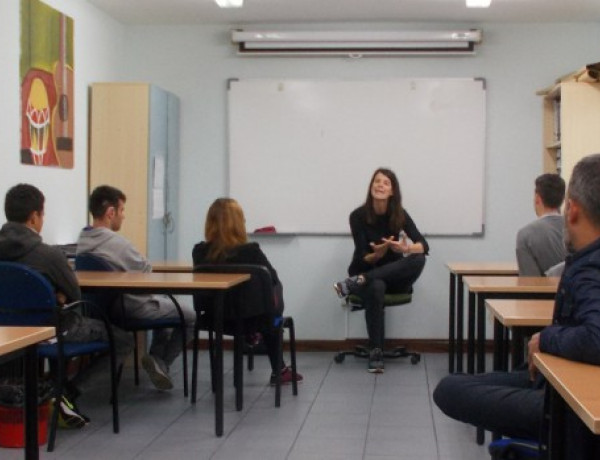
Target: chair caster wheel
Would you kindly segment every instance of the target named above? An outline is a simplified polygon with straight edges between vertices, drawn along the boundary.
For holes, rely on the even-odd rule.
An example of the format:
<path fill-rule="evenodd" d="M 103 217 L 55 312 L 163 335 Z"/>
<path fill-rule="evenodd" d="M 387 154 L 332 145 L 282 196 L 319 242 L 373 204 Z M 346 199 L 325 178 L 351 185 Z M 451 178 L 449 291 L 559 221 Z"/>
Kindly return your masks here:
<path fill-rule="evenodd" d="M 345 358 L 345 355 L 343 353 L 339 353 L 334 357 L 334 361 L 339 364 L 343 362 Z"/>
<path fill-rule="evenodd" d="M 420 361 L 420 355 L 414 355 L 412 356 L 411 357 L 411 364 L 415 365 L 419 363 Z"/>

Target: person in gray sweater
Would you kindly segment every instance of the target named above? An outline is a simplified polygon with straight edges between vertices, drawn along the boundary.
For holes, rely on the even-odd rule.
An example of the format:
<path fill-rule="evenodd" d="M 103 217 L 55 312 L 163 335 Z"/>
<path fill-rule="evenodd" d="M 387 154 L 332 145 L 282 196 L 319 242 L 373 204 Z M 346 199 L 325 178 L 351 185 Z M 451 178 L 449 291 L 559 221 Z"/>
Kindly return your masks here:
<path fill-rule="evenodd" d="M 563 202 L 565 194 L 565 182 L 558 174 L 543 174 L 535 179 L 534 209 L 538 218 L 518 231 L 516 241 L 516 255 L 518 264 L 519 276 L 543 276 L 547 270 L 565 260 L 566 251 L 563 239 L 564 220 L 560 213 L 560 208 Z"/>
<path fill-rule="evenodd" d="M 116 188 L 106 185 L 95 188 L 89 199 L 89 210 L 93 219 L 92 226 L 82 229 L 77 244 L 77 254 L 89 253 L 101 258 L 116 270 L 122 271 L 145 272 L 153 271 L 151 265 L 129 240 L 117 233 L 120 229 L 124 218 L 124 208 L 126 197 L 123 192 Z M 168 390 L 174 387 L 169 372 L 170 365 L 181 352 L 181 331 L 176 328 L 171 330 L 163 329 L 154 329 L 149 353 L 142 357 L 142 365 L 156 388 L 160 390 Z M 157 319 L 178 317 L 176 306 L 168 297 L 157 295 L 124 295 L 125 314 L 131 318 Z M 193 336 L 196 314 L 190 306 L 181 305 L 186 325 L 186 335 L 190 340 Z"/>

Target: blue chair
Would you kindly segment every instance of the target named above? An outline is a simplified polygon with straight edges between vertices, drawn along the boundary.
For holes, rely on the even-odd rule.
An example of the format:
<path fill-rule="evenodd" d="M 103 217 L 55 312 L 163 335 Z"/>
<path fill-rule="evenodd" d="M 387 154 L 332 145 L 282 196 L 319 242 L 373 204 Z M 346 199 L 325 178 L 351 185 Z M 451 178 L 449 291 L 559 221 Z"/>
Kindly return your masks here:
<path fill-rule="evenodd" d="M 0 326 L 51 326 L 56 328 L 56 343 L 43 343 L 38 346 L 38 357 L 51 361 L 54 380 L 54 408 L 52 415 L 47 449 L 50 453 L 54 449 L 60 402 L 64 391 L 63 385 L 66 378 L 66 364 L 69 359 L 86 355 L 93 355 L 103 353 L 110 353 L 111 386 L 112 397 L 113 433 L 119 433 L 119 421 L 117 392 L 118 378 L 114 340 L 110 324 L 101 311 L 97 311 L 95 316 L 103 319 L 109 338 L 108 342 L 96 341 L 81 343 L 65 342 L 63 337 L 62 318 L 61 313 L 75 308 L 92 309 L 98 308 L 89 302 L 79 301 L 60 307 L 57 303 L 54 289 L 48 280 L 38 272 L 22 264 L 7 262 L 0 262 Z"/>
<path fill-rule="evenodd" d="M 194 272 L 205 273 L 247 273 L 251 275 L 250 280 L 227 292 L 224 303 L 225 334 L 234 336 L 234 382 L 236 389 L 236 409 L 241 410 L 243 406 L 242 386 L 243 382 L 243 350 L 246 334 L 260 332 L 262 327 L 272 327 L 278 335 L 278 367 L 283 360 L 283 329 L 288 329 L 289 333 L 290 363 L 292 371 L 292 384 L 293 396 L 298 394 L 296 378 L 297 371 L 296 362 L 295 329 L 292 317 L 275 315 L 275 290 L 270 273 L 265 266 L 250 264 L 201 264 L 194 267 Z M 196 338 L 199 330 L 207 330 L 209 334 L 209 354 L 211 361 L 211 376 L 214 390 L 213 340 L 210 302 L 214 293 L 209 292 L 194 296 L 194 305 L 198 319 L 196 326 Z M 198 340 L 195 340 L 193 349 L 192 402 L 196 400 Z M 280 367 L 276 368 L 275 406 L 280 407 L 281 395 Z"/>
<path fill-rule="evenodd" d="M 187 358 L 186 349 L 187 345 L 185 320 L 180 305 L 172 295 L 168 296 L 174 304 L 178 313 L 178 317 L 174 318 L 149 319 L 139 318 L 131 318 L 127 316 L 122 299 L 119 293 L 103 290 L 103 293 L 85 293 L 84 296 L 91 299 L 98 304 L 103 306 L 108 311 L 114 311 L 113 306 L 118 305 L 121 313 L 112 318 L 113 322 L 122 329 L 126 331 L 132 332 L 134 339 L 134 376 L 135 384 L 139 386 L 139 354 L 137 333 L 141 331 L 147 331 L 157 329 L 168 329 L 177 328 L 181 329 L 182 335 L 182 356 L 183 364 L 184 396 L 188 397 L 188 381 Z M 90 253 L 78 253 L 75 258 L 75 269 L 78 271 L 116 271 L 116 269 L 108 262 L 100 257 Z"/>
<path fill-rule="evenodd" d="M 399 358 L 410 357 L 411 363 L 414 365 L 420 362 L 420 354 L 417 352 L 410 351 L 404 346 L 399 346 L 392 349 L 383 349 L 383 357 L 389 359 L 395 359 Z M 384 305 L 385 309 L 410 303 L 412 300 L 412 293 L 389 293 L 384 295 Z M 369 358 L 369 350 L 366 346 L 358 345 L 352 350 L 339 351 L 334 357 L 335 363 L 342 363 L 348 355 L 360 358 Z M 346 304 L 352 312 L 362 310 L 364 310 L 363 299 L 357 295 L 352 294 L 346 297 Z"/>
<path fill-rule="evenodd" d="M 540 445 L 536 441 L 513 438 L 502 438 L 492 441 L 489 446 L 488 450 L 491 456 L 491 460 L 531 460 L 541 458 L 541 454 Z"/>

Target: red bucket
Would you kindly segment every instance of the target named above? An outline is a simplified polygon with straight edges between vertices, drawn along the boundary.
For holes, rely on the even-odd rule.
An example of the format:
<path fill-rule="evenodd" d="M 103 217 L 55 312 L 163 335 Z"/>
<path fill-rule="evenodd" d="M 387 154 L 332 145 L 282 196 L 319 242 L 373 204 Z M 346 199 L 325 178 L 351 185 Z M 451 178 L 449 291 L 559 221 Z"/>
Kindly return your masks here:
<path fill-rule="evenodd" d="M 23 408 L 0 406 L 0 447 L 17 448 L 21 448 L 25 446 L 24 433 L 24 417 Z M 47 441 L 47 435 L 49 408 L 50 403 L 48 401 L 41 404 L 38 408 L 38 444 L 43 446 Z"/>

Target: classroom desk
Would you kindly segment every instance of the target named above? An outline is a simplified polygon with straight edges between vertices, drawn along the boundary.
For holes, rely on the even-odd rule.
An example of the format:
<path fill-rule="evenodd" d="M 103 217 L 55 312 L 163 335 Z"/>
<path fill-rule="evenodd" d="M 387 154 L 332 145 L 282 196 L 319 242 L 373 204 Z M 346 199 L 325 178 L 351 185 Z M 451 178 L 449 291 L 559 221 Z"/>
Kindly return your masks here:
<path fill-rule="evenodd" d="M 39 342 L 55 337 L 55 327 L 32 327 L 0 326 L 0 355 L 3 362 L 16 358 L 23 353 L 24 359 L 25 402 L 24 407 L 25 419 L 25 460 L 35 460 L 39 459 L 38 434 L 38 380 L 37 376 L 38 366 L 36 347 Z"/>
<path fill-rule="evenodd" d="M 463 371 L 463 342 L 464 306 L 464 291 L 463 276 L 514 276 L 518 275 L 518 267 L 516 262 L 451 262 L 446 264 L 450 274 L 449 287 L 449 348 L 448 353 L 450 373 Z"/>
<path fill-rule="evenodd" d="M 152 269 L 153 272 L 162 273 L 162 272 L 166 273 L 170 272 L 175 273 L 189 273 L 193 271 L 193 266 L 191 262 L 177 261 L 162 261 L 151 261 Z"/>
<path fill-rule="evenodd" d="M 512 367 L 514 368 L 523 362 L 524 351 L 523 344 L 525 333 L 537 328 L 541 328 L 551 324 L 554 307 L 554 300 L 543 300 L 489 299 L 485 301 L 486 309 L 493 315 L 494 321 L 494 370 L 508 370 L 508 352 L 509 348 L 508 331 L 512 330 Z"/>
<path fill-rule="evenodd" d="M 559 281 L 559 277 L 532 277 L 498 276 L 491 277 L 487 276 L 467 276 L 462 280 L 468 291 L 468 334 L 467 373 L 475 373 L 475 357 L 477 357 L 477 373 L 485 372 L 485 343 L 486 339 L 485 310 L 485 302 L 487 298 L 514 299 L 554 299 Z M 477 434 L 477 443 L 481 445 L 484 440 L 484 431 L 478 427 Z M 475 347 L 475 323 L 477 327 L 477 347 Z"/>
<path fill-rule="evenodd" d="M 250 279 L 250 275 L 246 274 L 187 273 L 167 273 L 111 272 L 80 271 L 75 273 L 82 290 L 106 289 L 118 290 L 124 293 L 143 293 L 181 295 L 191 295 L 201 290 L 216 290 L 214 307 L 215 333 L 215 431 L 217 436 L 222 436 L 223 432 L 223 305 L 225 291 Z"/>
<path fill-rule="evenodd" d="M 560 459 L 562 454 L 563 430 L 561 424 L 565 422 L 560 415 L 564 402 L 568 405 L 590 430 L 593 434 L 600 435 L 600 394 L 598 389 L 600 385 L 600 366 L 591 365 L 572 361 L 544 353 L 535 353 L 534 362 L 539 370 L 545 377 L 550 385 L 550 437 L 548 445 L 548 458 L 552 460 Z"/>

